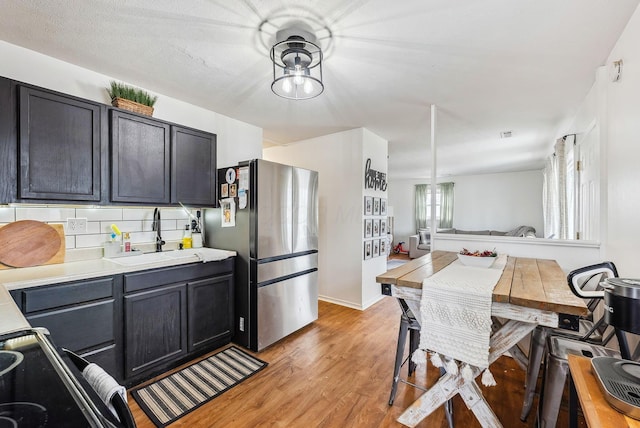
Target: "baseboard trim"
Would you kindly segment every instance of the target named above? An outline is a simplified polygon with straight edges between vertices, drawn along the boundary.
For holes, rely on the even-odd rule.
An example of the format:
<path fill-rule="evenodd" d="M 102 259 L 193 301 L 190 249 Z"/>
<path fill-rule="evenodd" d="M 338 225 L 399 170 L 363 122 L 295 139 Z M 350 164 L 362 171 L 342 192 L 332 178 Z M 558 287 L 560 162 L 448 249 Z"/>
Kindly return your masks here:
<path fill-rule="evenodd" d="M 363 311 L 375 304 L 387 296 L 380 295 L 370 301 L 363 304 L 356 304 L 352 302 L 346 301 L 325 296 L 320 295 L 318 299 L 326 302 Z"/>

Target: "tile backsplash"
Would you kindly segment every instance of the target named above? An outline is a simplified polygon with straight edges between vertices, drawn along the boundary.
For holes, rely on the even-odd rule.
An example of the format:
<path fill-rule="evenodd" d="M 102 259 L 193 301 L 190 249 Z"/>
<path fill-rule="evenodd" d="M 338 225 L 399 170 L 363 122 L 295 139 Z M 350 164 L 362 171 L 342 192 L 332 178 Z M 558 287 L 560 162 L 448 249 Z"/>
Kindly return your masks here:
<path fill-rule="evenodd" d="M 64 225 L 67 261 L 98 257 L 102 256 L 102 244 L 111 239 L 111 225 L 115 223 L 121 231 L 130 233 L 132 247 L 139 247 L 146 251 L 152 249 L 155 242 L 155 233 L 152 229 L 154 208 L 122 207 L 101 207 L 89 208 L 85 206 L 53 206 L 16 205 L 0 207 L 0 226 L 19 220 L 35 220 L 47 223 L 59 223 Z M 175 249 L 182 238 L 185 225 L 190 224 L 190 217 L 183 208 L 160 208 L 161 216 L 161 236 L 166 242 L 165 249 Z M 82 218 L 87 220 L 87 231 L 73 235 L 67 231 L 67 220 L 71 218 Z M 195 217 L 196 209 L 189 210 Z"/>

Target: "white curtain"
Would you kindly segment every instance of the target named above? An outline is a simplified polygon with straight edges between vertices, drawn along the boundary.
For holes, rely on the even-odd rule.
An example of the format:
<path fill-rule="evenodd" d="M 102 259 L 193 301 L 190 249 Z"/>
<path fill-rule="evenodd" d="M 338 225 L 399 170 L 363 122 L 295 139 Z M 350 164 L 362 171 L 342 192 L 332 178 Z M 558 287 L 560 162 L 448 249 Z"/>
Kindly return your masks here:
<path fill-rule="evenodd" d="M 429 215 L 428 210 L 428 205 L 429 185 L 425 184 L 420 184 L 415 186 L 415 212 L 416 228 L 416 232 L 420 229 L 424 229 L 428 228 L 428 219 Z"/>
<path fill-rule="evenodd" d="M 546 159 L 543 175 L 543 206 L 544 238 L 558 238 L 559 224 L 559 214 L 557 190 L 557 163 L 555 153 Z"/>
<path fill-rule="evenodd" d="M 546 160 L 543 176 L 543 194 L 544 238 L 568 239 L 567 182 L 566 183 L 567 169 L 565 155 L 565 139 L 557 139 L 555 146 L 555 153 Z"/>
<path fill-rule="evenodd" d="M 441 193 L 440 219 L 439 228 L 451 228 L 453 224 L 453 215 L 454 193 L 454 182 L 448 182 L 446 183 L 440 183 L 439 185 Z"/>

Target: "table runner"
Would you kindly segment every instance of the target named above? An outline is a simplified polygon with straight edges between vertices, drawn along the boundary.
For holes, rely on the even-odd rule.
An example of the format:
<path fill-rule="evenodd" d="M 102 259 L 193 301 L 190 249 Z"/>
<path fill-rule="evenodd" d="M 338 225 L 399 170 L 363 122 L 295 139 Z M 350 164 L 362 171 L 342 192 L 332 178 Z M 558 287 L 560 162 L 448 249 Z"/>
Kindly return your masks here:
<path fill-rule="evenodd" d="M 492 324 L 491 315 L 492 292 L 498 281 L 506 264 L 507 255 L 500 255 L 491 268 L 465 266 L 458 259 L 445 268 L 424 280 L 422 289 L 421 310 L 422 317 L 419 349 L 433 352 L 431 360 L 436 366 L 444 365 L 449 373 L 456 374 L 458 366 L 456 361 L 464 363 L 463 375 L 467 378 L 472 376 L 470 365 L 483 369 L 488 368 L 489 346 Z M 495 384 L 487 371 L 483 383 Z M 421 363 L 425 358 L 422 351 L 422 355 L 414 356 L 414 361 Z"/>

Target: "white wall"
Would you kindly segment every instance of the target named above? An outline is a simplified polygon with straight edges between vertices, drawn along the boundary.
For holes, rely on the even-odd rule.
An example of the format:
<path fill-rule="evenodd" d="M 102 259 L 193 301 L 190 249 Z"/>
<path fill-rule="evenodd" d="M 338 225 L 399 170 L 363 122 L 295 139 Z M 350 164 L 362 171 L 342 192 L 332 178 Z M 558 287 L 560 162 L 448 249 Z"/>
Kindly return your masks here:
<path fill-rule="evenodd" d="M 33 51 L 0 41 L 0 76 L 35 85 L 110 105 L 110 100 L 105 89 L 111 80 L 119 80 Z M 217 161 L 219 166 L 231 165 L 243 160 L 262 157 L 262 129 L 257 127 L 158 93 L 159 98 L 155 106 L 154 117 L 217 134 Z"/>
<path fill-rule="evenodd" d="M 510 253 L 534 257 L 540 254 L 545 258 L 555 258 L 565 270 L 603 260 L 610 260 L 615 263 L 621 276 L 640 278 L 640 264 L 638 260 L 638 240 L 640 236 L 640 222 L 637 217 L 640 212 L 640 194 L 638 187 L 640 180 L 640 146 L 638 142 L 640 131 L 640 46 L 640 6 L 634 14 L 608 57 L 604 67 L 594 71 L 596 82 L 585 98 L 577 114 L 564 120 L 567 125 L 559 130 L 558 135 L 584 132 L 594 124 L 600 125 L 603 187 L 601 194 L 602 208 L 600 245 L 576 241 L 557 242 L 550 240 L 521 241 L 512 243 L 507 240 L 478 240 L 447 238 L 443 237 L 436 240 L 434 247 L 438 249 L 457 249 L 462 245 L 497 245 L 499 251 L 503 249 Z M 619 81 L 613 83 L 609 77 L 609 69 L 613 61 L 623 59 L 623 71 Z"/>
<path fill-rule="evenodd" d="M 530 171 L 461 176 L 441 180 L 454 182 L 454 206 L 453 227 L 465 230 L 489 230 L 508 231 L 522 225 L 535 227 L 538 238 L 543 234 L 543 217 L 542 196 L 543 180 L 542 171 Z"/>
<path fill-rule="evenodd" d="M 354 308 L 363 309 L 372 303 L 380 294 L 380 287 L 375 282 L 375 275 L 386 271 L 386 256 L 363 262 L 363 231 L 364 159 L 371 156 L 374 169 L 386 172 L 386 142 L 367 131 L 361 128 L 302 141 L 285 146 L 273 147 L 264 150 L 263 157 L 267 160 L 298 166 L 319 172 L 319 293 L 321 299 Z M 381 196 L 382 192 L 377 192 L 376 196 Z"/>
<path fill-rule="evenodd" d="M 376 302 L 382 297 L 381 290 L 381 286 L 375 280 L 376 276 L 387 271 L 387 258 L 386 254 L 362 261 L 362 307 L 366 308 Z M 388 142 L 366 129 L 363 129 L 363 146 L 362 150 L 360 178 L 362 184 L 364 177 L 366 160 L 371 158 L 371 169 L 387 174 Z M 364 211 L 364 196 L 369 196 L 383 198 L 387 199 L 388 205 L 388 187 L 386 191 L 371 189 L 364 189 L 362 185 L 360 198 L 361 204 L 361 215 Z M 363 234 L 364 222 L 361 222 L 360 229 L 360 255 L 363 256 Z M 370 217 L 374 220 L 384 218 L 379 216 Z"/>
<path fill-rule="evenodd" d="M 408 179 L 396 180 L 390 179 L 388 187 L 388 193 L 389 205 L 393 207 L 394 221 L 394 245 L 400 242 L 406 242 L 403 246 L 405 249 L 409 249 L 409 236 L 416 233 L 415 216 L 415 185 L 428 183 L 429 179 Z"/>
<path fill-rule="evenodd" d="M 607 212 L 606 241 L 603 250 L 603 257 L 615 262 L 621 276 L 640 278 L 640 266 L 638 250 L 638 241 L 640 237 L 640 223 L 639 219 L 640 209 L 640 146 L 638 142 L 640 137 L 640 43 L 640 6 L 630 20 L 626 28 L 607 59 L 606 68 L 615 60 L 623 59 L 623 69 L 621 79 L 615 83 L 606 78 L 606 92 L 607 104 L 605 108 L 607 121 L 606 140 L 607 184 L 606 190 L 607 194 L 606 205 Z"/>
<path fill-rule="evenodd" d="M 542 171 L 525 171 L 519 172 L 475 175 L 441 178 L 437 182 L 454 182 L 454 216 L 453 227 L 466 230 L 492 230 L 509 231 L 520 225 L 529 225 L 535 228 L 538 235 L 543 231 L 542 190 Z M 416 233 L 415 220 L 415 185 L 428 183 L 429 179 L 411 179 L 395 180 L 391 179 L 388 190 L 389 204 L 393 206 L 395 227 L 394 236 L 394 243 L 404 241 L 408 249 L 408 237 Z"/>

